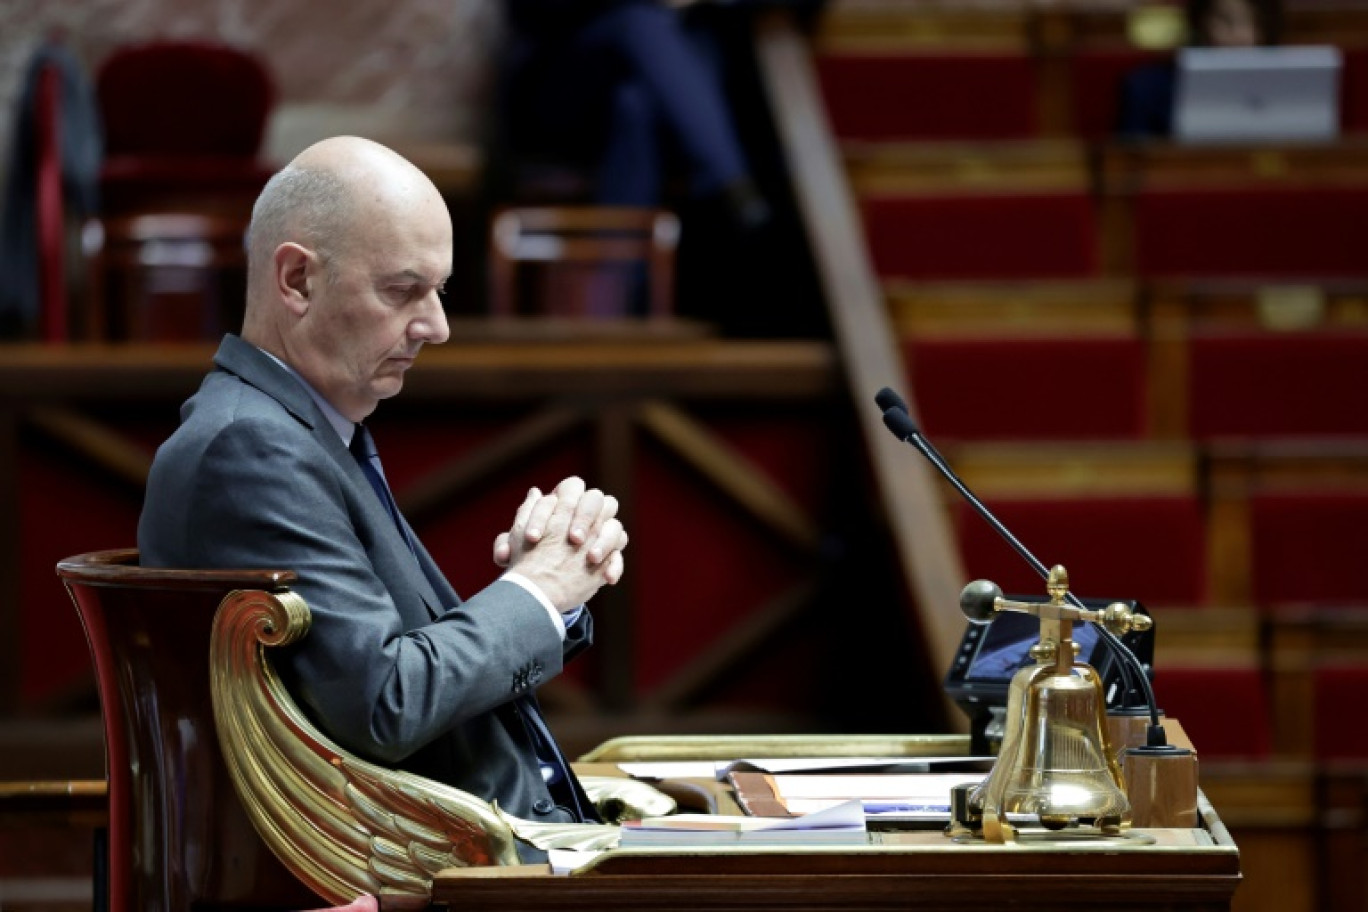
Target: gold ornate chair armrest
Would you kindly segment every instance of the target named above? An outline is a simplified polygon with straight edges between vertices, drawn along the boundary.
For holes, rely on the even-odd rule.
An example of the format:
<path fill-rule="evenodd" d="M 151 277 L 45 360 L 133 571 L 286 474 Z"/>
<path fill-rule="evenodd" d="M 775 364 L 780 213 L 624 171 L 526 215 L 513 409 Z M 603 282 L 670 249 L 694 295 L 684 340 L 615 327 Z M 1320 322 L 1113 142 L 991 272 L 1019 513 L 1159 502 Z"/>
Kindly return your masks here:
<path fill-rule="evenodd" d="M 519 864 L 516 839 L 545 848 L 603 849 L 617 845 L 618 827 L 608 825 L 541 824 L 514 818 L 475 796 L 423 777 L 378 766 L 351 755 L 323 735 L 298 709 L 269 662 L 265 648 L 293 643 L 306 634 L 311 619 L 304 599 L 292 592 L 237 591 L 230 593 L 219 606 L 214 623 L 210 655 L 213 713 L 225 760 L 237 794 L 262 840 L 292 873 L 330 903 L 347 903 L 362 894 L 412 898 L 417 903 L 431 895 L 432 876 L 442 868 Z"/>

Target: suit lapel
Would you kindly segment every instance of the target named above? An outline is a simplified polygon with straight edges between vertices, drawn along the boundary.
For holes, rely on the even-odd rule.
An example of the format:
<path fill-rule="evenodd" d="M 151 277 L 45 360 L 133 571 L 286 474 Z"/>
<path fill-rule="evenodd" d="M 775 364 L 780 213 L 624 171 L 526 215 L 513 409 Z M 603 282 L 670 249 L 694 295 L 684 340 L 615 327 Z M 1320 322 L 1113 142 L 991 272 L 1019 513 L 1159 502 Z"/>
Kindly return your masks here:
<path fill-rule="evenodd" d="M 444 584 L 440 588 L 449 589 L 435 565 L 414 536 L 421 558 L 410 549 L 353 457 L 306 389 L 292 374 L 255 346 L 232 334 L 225 336 L 214 359 L 217 366 L 267 394 L 310 430 L 314 437 L 334 459 L 348 483 L 356 500 L 362 504 L 362 511 L 368 530 L 384 548 L 377 554 L 376 571 L 395 595 L 402 588 L 411 588 L 423 602 L 429 616 L 434 619 L 457 602 L 456 598 L 447 606 L 439 596 L 431 574 Z"/>

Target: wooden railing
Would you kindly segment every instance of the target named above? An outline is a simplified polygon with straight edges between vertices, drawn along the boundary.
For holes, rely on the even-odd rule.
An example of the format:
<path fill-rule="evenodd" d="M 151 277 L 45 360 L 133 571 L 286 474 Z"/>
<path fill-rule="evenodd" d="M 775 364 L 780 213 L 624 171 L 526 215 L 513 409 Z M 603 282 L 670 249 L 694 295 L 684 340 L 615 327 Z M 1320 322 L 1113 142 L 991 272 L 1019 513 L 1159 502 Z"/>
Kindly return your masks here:
<path fill-rule="evenodd" d="M 792 176 L 793 185 L 822 282 L 848 388 L 853 399 L 896 544 L 897 553 L 916 606 L 928 659 L 936 669 L 947 669 L 962 637 L 965 620 L 956 605 L 964 577 L 929 465 L 890 435 L 871 399 L 884 386 L 903 387 L 906 375 L 847 179 L 843 161 L 826 121 L 807 43 L 785 14 L 777 11 L 758 22 L 757 50 L 764 82 Z M 951 708 L 946 715 L 957 727 L 965 724 L 962 715 Z M 915 391 L 903 389 L 911 412 L 916 415 Z"/>

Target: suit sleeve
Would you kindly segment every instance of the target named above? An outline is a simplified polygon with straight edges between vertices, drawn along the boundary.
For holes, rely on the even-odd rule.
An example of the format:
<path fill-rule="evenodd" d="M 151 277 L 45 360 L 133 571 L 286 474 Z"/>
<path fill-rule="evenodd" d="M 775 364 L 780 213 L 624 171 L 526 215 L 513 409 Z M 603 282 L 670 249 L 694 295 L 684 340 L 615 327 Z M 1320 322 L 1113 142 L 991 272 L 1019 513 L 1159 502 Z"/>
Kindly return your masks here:
<path fill-rule="evenodd" d="M 496 582 L 470 599 L 414 626 L 416 591 L 386 586 L 374 567 L 358 498 L 341 465 L 311 435 L 282 433 L 278 424 L 238 421 L 211 441 L 194 482 L 190 514 L 214 518 L 198 545 L 205 566 L 285 567 L 299 574 L 295 589 L 308 603 L 313 619 L 309 635 L 282 655 L 281 670 L 286 683 L 323 729 L 349 749 L 384 762 L 397 762 L 465 720 L 487 712 L 519 695 L 514 682 L 535 668 L 534 683 L 560 673 L 566 646 L 534 597 L 512 583 Z"/>

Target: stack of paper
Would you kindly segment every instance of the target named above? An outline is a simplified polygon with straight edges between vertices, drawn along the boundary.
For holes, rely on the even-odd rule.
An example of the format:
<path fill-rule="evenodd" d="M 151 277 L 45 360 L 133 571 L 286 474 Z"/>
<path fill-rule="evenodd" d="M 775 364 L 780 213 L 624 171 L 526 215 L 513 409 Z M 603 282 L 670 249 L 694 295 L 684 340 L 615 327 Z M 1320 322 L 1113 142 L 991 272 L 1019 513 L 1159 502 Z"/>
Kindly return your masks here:
<path fill-rule="evenodd" d="M 729 773 L 737 771 L 755 771 L 778 774 L 818 774 L 841 773 L 908 774 L 960 771 L 988 771 L 996 758 L 973 756 L 950 756 L 946 757 L 831 757 L 753 758 L 727 760 L 622 762 L 617 765 L 626 774 L 637 779 L 712 778 L 724 781 Z"/>
<path fill-rule="evenodd" d="M 951 790 L 959 784 L 976 784 L 984 779 L 983 773 L 941 773 L 905 776 L 828 775 L 824 776 L 780 775 L 766 777 L 766 781 L 780 805 L 791 813 L 812 813 L 858 798 L 862 799 L 864 812 L 872 817 L 937 820 L 944 821 L 949 816 Z"/>
<path fill-rule="evenodd" d="M 619 846 L 729 845 L 864 844 L 868 841 L 864 813 L 860 800 L 839 803 L 800 817 L 782 818 L 696 814 L 680 814 L 623 822 Z"/>

